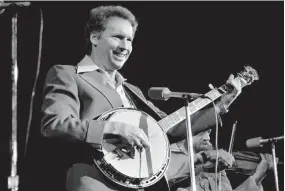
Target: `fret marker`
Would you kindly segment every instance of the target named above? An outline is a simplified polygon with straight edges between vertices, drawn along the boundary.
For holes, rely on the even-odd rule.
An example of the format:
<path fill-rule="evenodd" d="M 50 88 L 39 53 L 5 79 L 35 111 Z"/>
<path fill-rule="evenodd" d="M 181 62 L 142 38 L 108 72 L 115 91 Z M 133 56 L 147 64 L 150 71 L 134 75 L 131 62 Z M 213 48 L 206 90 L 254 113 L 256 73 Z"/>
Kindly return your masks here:
<path fill-rule="evenodd" d="M 211 84 L 209 84 L 208 87 L 213 90 L 215 90 L 214 86 Z"/>

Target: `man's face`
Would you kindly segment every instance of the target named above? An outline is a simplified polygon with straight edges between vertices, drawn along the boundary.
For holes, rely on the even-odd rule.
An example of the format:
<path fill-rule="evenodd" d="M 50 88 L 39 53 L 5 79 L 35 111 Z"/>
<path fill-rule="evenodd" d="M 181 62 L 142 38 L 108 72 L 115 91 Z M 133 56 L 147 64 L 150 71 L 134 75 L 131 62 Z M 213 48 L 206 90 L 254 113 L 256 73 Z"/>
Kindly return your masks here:
<path fill-rule="evenodd" d="M 213 148 L 211 143 L 210 142 L 210 134 L 211 130 L 207 130 L 209 131 L 205 131 L 198 134 L 194 136 L 193 137 L 193 146 L 194 152 L 198 153 L 198 152 L 202 151 L 211 150 Z"/>
<path fill-rule="evenodd" d="M 118 17 L 112 17 L 107 21 L 105 30 L 100 33 L 96 38 L 95 44 L 97 45 L 96 50 L 96 60 L 97 64 L 103 67 L 107 71 L 111 71 L 120 69 L 124 64 L 127 60 L 132 51 L 132 42 L 134 33 L 133 28 L 129 21 Z"/>

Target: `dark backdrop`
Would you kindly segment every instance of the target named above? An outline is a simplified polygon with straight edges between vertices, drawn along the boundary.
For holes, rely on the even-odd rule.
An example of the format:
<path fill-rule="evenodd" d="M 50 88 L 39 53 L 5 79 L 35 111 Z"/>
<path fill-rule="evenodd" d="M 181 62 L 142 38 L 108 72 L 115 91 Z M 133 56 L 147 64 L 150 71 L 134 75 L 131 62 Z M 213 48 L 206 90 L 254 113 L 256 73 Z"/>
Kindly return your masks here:
<path fill-rule="evenodd" d="M 140 87 L 146 96 L 149 88 L 153 86 L 167 86 L 173 91 L 183 91 L 205 93 L 209 91 L 208 83 L 219 86 L 225 83 L 230 73 L 235 74 L 249 64 L 259 72 L 260 80 L 243 89 L 243 92 L 230 108 L 230 112 L 223 117 L 224 125 L 219 132 L 219 146 L 227 150 L 233 121 L 238 120 L 237 130 L 234 145 L 234 150 L 248 150 L 245 145 L 246 139 L 261 136 L 265 138 L 283 135 L 284 107 L 283 83 L 284 59 L 284 2 L 277 2 L 131 2 L 113 3 L 123 5 L 130 9 L 137 17 L 139 21 L 139 25 L 133 45 L 133 52 L 121 73 L 132 83 Z M 36 149 L 41 149 L 39 134 L 41 97 L 45 75 L 50 67 L 56 64 L 67 64 L 76 65 L 83 57 L 85 52 L 84 31 L 84 25 L 88 18 L 90 8 L 103 4 L 114 4 L 111 2 L 34 2 L 32 7 L 20 10 L 18 25 L 18 58 L 19 72 L 18 95 L 18 114 L 19 168 L 20 178 L 25 179 L 21 175 L 24 171 L 31 171 L 35 163 L 44 164 L 49 161 L 36 160 L 37 153 Z M 1 126 L 0 130 L 1 142 L 1 191 L 6 189 L 10 166 L 9 151 L 9 139 L 11 127 L 11 82 L 10 78 L 11 58 L 11 17 L 12 11 L 6 10 L 0 17 L 0 37 L 1 115 Z M 35 80 L 39 38 L 40 16 L 39 8 L 42 8 L 44 25 L 41 65 L 34 102 L 34 111 L 27 155 L 23 157 L 29 112 L 29 106 L 33 80 Z M 183 106 L 180 100 L 171 99 L 167 102 L 153 101 L 159 108 L 170 113 Z M 265 180 L 264 185 L 272 191 L 274 184 L 272 172 Z M 282 141 L 276 148 L 277 156 L 283 161 L 284 146 Z M 283 190 L 283 165 L 278 166 L 280 181 L 280 189 Z M 256 152 L 270 152 L 270 148 L 266 146 L 260 149 L 250 150 Z"/>

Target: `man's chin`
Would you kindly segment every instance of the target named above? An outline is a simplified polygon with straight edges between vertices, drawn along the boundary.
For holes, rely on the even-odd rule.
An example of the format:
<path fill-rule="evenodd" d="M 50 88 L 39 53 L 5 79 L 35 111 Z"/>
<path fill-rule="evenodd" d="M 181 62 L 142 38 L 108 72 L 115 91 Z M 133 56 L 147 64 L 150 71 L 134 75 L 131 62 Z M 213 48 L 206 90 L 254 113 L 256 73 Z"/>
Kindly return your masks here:
<path fill-rule="evenodd" d="M 117 62 L 113 62 L 113 68 L 117 70 L 121 69 L 124 65 L 125 63 L 126 62 L 121 62 L 115 61 Z"/>

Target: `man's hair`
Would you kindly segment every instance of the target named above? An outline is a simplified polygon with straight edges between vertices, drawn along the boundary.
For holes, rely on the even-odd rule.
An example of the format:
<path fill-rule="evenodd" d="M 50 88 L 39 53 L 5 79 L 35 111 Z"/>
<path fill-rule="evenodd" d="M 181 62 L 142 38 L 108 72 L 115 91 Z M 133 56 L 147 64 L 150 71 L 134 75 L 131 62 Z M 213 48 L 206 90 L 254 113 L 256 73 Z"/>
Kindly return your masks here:
<path fill-rule="evenodd" d="M 131 24 L 131 26 L 132 24 L 134 35 L 138 25 L 138 22 L 133 14 L 127 8 L 120 6 L 116 6 L 110 5 L 112 6 L 101 6 L 94 8 L 90 11 L 90 16 L 88 22 L 86 23 L 85 30 L 85 35 L 87 54 L 89 55 L 91 54 L 92 46 L 91 42 L 90 41 L 90 33 L 95 32 L 99 33 L 105 30 L 106 24 L 108 20 L 112 17 L 117 17 L 128 20 Z"/>

